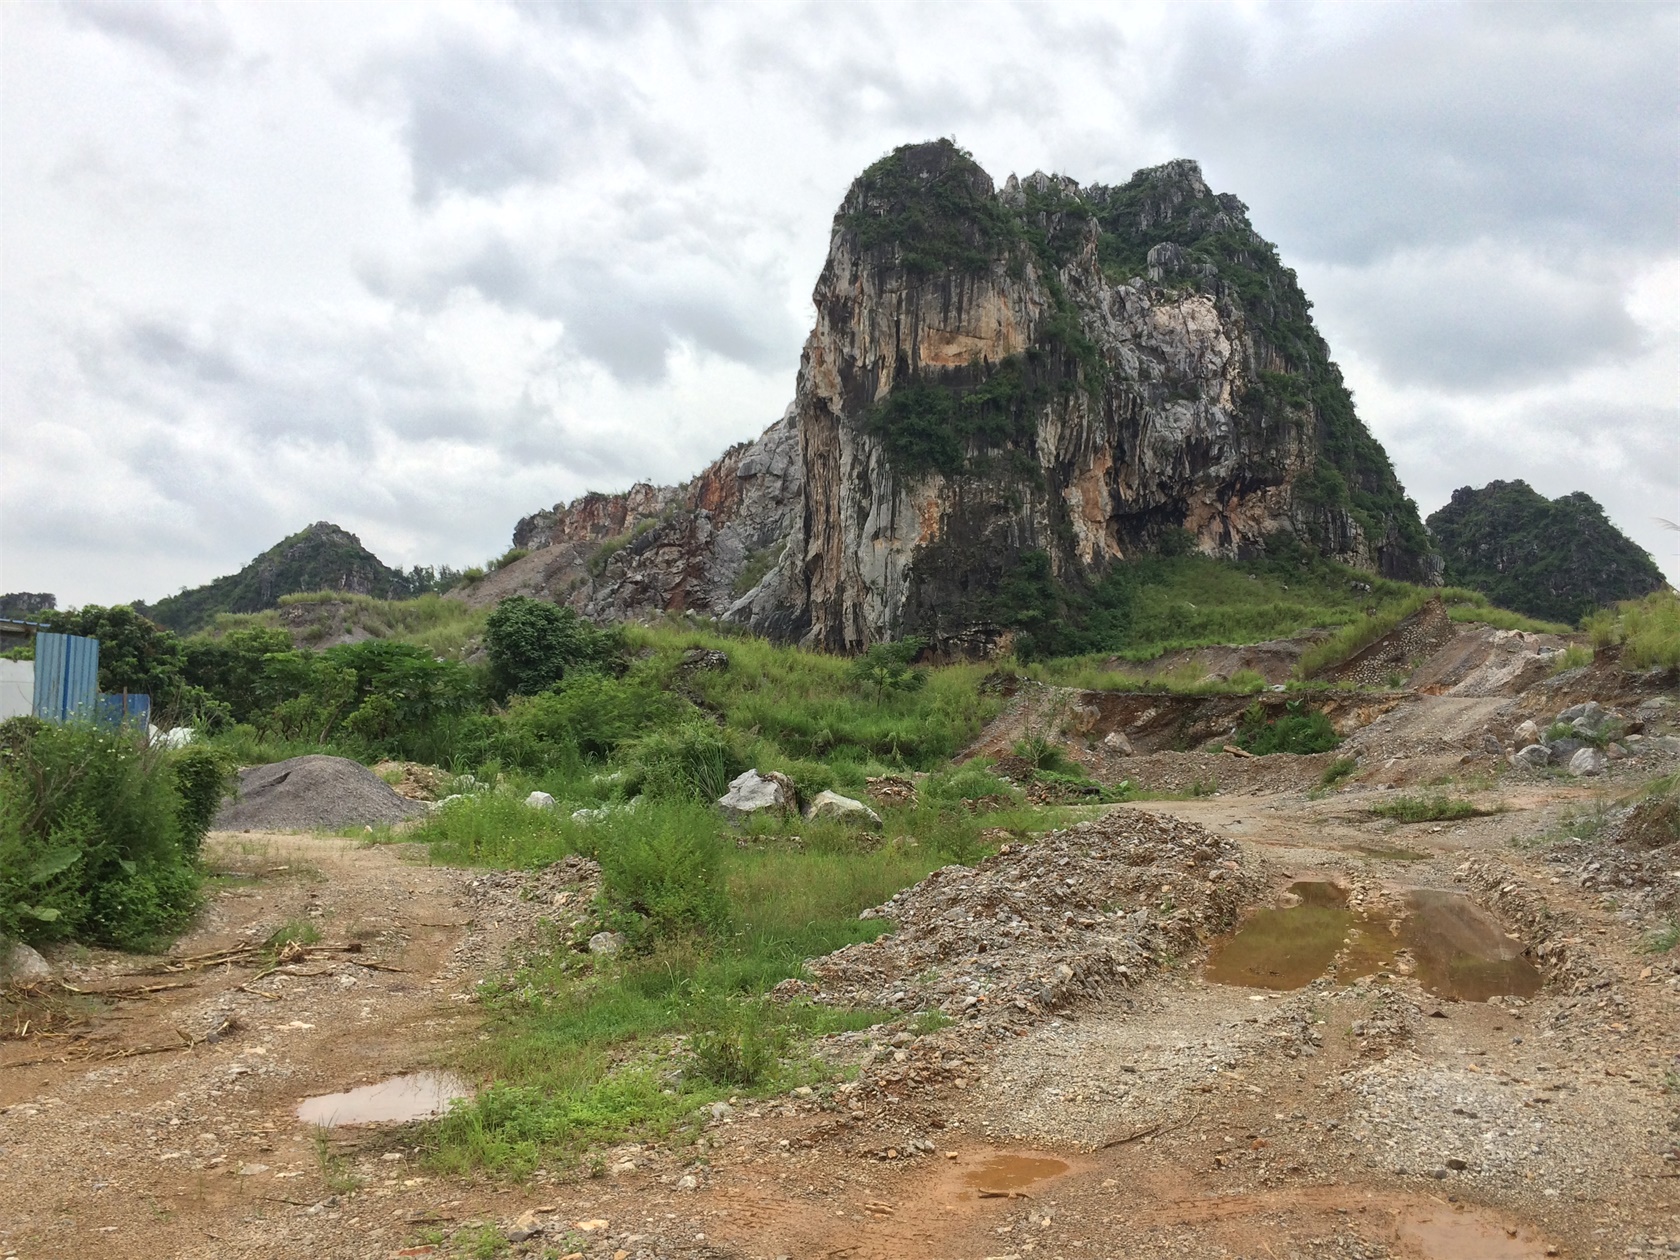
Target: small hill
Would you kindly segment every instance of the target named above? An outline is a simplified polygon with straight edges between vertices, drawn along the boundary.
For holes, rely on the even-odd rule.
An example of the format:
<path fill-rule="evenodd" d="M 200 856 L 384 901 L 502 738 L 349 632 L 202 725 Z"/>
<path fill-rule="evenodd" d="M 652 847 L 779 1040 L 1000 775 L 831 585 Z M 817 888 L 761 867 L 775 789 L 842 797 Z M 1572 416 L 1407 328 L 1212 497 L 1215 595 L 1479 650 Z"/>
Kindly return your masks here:
<path fill-rule="evenodd" d="M 206 627 L 220 613 L 253 613 L 276 607 L 281 596 L 302 592 L 337 591 L 387 598 L 411 595 L 408 576 L 387 566 L 363 546 L 354 534 L 323 520 L 283 540 L 235 573 L 148 605 L 136 603 L 135 609 L 155 622 L 184 635 Z"/>
<path fill-rule="evenodd" d="M 1426 520 L 1445 563 L 1445 580 L 1483 592 L 1496 604 L 1542 619 L 1573 623 L 1596 608 L 1645 595 L 1664 586 L 1664 578 L 1650 556 L 1609 521 L 1599 503 L 1582 491 L 1549 500 L 1522 481 L 1495 481 L 1478 490 L 1467 486 L 1455 491 L 1450 502 Z"/>

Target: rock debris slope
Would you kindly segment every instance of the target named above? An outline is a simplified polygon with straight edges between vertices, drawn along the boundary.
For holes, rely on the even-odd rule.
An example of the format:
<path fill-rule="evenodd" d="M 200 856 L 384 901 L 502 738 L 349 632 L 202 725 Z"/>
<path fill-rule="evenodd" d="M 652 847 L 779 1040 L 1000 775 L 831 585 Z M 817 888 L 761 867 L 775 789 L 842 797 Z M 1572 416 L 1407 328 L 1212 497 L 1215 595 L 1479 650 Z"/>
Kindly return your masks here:
<path fill-rule="evenodd" d="M 1357 567 L 1411 580 L 1435 580 L 1440 563 L 1385 454 L 1360 421 L 1293 274 L 1253 229 L 1238 198 L 1211 192 L 1194 161 L 1141 170 L 1124 186 L 1082 186 L 1060 176 L 1010 177 L 1001 190 L 964 151 L 942 141 L 900 148 L 863 172 L 841 203 L 814 296 L 816 315 L 789 412 L 757 441 L 733 449 L 685 487 L 590 496 L 522 520 L 514 541 L 535 551 L 475 598 L 533 590 L 609 618 L 685 609 L 742 622 L 767 635 L 840 650 L 916 633 L 951 651 L 986 652 L 1054 600 L 1057 588 L 1090 585 L 1115 563 L 1166 544 L 1234 558 L 1281 534 Z"/>

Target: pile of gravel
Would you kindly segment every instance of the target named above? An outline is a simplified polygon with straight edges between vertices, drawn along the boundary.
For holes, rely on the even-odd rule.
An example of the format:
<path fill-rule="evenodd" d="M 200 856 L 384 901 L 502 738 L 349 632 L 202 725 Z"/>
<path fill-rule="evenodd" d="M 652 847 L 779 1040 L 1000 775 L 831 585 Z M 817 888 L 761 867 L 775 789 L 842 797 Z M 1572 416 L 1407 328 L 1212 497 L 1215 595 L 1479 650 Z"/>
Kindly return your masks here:
<path fill-rule="evenodd" d="M 343 758 L 324 755 L 307 755 L 240 771 L 236 794 L 223 804 L 212 826 L 220 830 L 298 830 L 395 823 L 426 814 L 426 806 L 404 798 L 364 766 Z"/>
<path fill-rule="evenodd" d="M 1194 949 L 1209 934 L 1228 930 L 1264 887 L 1264 874 L 1235 842 L 1185 820 L 1122 808 L 1026 845 L 1012 845 L 975 867 L 946 866 L 864 916 L 892 919 L 897 930 L 870 943 L 853 945 L 809 964 L 822 999 L 914 1011 L 936 1007 L 958 1017 L 1022 1019 L 1137 983 L 1169 957 Z"/>

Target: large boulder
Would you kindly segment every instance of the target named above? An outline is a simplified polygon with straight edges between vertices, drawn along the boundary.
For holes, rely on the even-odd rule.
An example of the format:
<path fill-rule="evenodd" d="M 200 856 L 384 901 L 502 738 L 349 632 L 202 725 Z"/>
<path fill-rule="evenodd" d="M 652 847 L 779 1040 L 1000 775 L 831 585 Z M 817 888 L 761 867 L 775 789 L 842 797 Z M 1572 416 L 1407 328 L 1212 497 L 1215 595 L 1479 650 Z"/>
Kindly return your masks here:
<path fill-rule="evenodd" d="M 1602 774 L 1608 763 L 1608 758 L 1602 750 L 1591 746 L 1585 746 L 1578 749 L 1569 760 L 1567 769 L 1570 775 L 1578 777 Z"/>
<path fill-rule="evenodd" d="M 879 829 L 883 826 L 882 819 L 875 811 L 862 802 L 831 791 L 824 791 L 812 799 L 804 815 L 809 821 L 834 820 L 850 825 Z"/>
<path fill-rule="evenodd" d="M 1550 751 L 1543 745 L 1536 743 L 1522 748 L 1511 756 L 1510 761 L 1513 766 L 1535 769 L 1542 769 L 1550 763 Z"/>
<path fill-rule="evenodd" d="M 749 769 L 730 782 L 728 792 L 717 801 L 717 806 L 733 821 L 737 822 L 759 814 L 785 814 L 795 807 L 796 795 L 792 782 L 783 774 L 773 771 L 761 773 L 755 769 Z"/>
<path fill-rule="evenodd" d="M 555 799 L 551 794 L 538 790 L 532 790 L 528 795 L 524 803 L 529 808 L 545 810 L 553 810 L 556 804 Z"/>
<path fill-rule="evenodd" d="M 1519 724 L 1513 733 L 1513 742 L 1517 748 L 1521 748 L 1540 743 L 1542 734 L 1534 720 L 1528 719 Z"/>
<path fill-rule="evenodd" d="M 13 942 L 8 946 L 0 942 L 0 987 L 12 985 L 23 986 L 52 980 L 55 974 L 52 967 L 38 951 L 21 942 Z"/>

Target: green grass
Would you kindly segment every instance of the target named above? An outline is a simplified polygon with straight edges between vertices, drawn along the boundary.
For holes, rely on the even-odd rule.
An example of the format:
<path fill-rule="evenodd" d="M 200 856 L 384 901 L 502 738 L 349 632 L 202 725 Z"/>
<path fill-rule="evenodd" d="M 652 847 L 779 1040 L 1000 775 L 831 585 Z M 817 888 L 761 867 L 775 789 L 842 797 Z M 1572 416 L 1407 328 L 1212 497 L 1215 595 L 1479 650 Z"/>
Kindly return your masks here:
<path fill-rule="evenodd" d="M 1401 795 L 1392 800 L 1373 805 L 1368 809 L 1371 814 L 1406 823 L 1453 821 L 1486 815 L 1492 811 L 1478 807 L 1469 800 L 1441 795 L 1423 796 Z"/>
<path fill-rule="evenodd" d="M 361 629 L 371 638 L 396 640 L 422 646 L 447 659 L 460 659 L 480 640 L 490 609 L 470 607 L 462 600 L 427 594 L 411 600 L 383 600 L 349 592 L 326 591 L 281 596 L 278 609 L 252 614 L 219 614 L 205 633 L 215 638 L 234 630 L 258 627 L 281 628 L 300 615 L 324 637 L 342 612 L 346 627 Z M 291 614 L 283 620 L 281 610 Z"/>
<path fill-rule="evenodd" d="M 1626 601 L 1592 615 L 1583 624 L 1597 648 L 1620 647 L 1622 663 L 1633 668 L 1680 668 L 1680 595 L 1672 590 L 1663 590 L 1634 601 Z"/>
<path fill-rule="evenodd" d="M 1358 764 L 1356 759 L 1352 757 L 1337 757 L 1325 771 L 1321 779 L 1321 786 L 1330 787 L 1351 775 L 1357 768 Z"/>
<path fill-rule="evenodd" d="M 1675 950 L 1680 944 L 1680 919 L 1671 918 L 1660 928 L 1650 933 L 1641 944 L 1642 952 L 1653 954 L 1665 953 Z"/>
<path fill-rule="evenodd" d="M 490 1040 L 471 1045 L 459 1066 L 493 1084 L 432 1129 L 431 1160 L 442 1170 L 480 1169 L 515 1178 L 633 1133 L 654 1138 L 687 1131 L 700 1107 L 720 1098 L 776 1092 L 829 1075 L 800 1049 L 807 1038 L 878 1023 L 889 1013 L 769 1001 L 765 994 L 781 980 L 802 975 L 805 961 L 891 929 L 883 920 L 860 920 L 857 914 L 951 861 L 974 861 L 990 850 L 982 829 L 1041 830 L 1066 814 L 1017 806 L 976 816 L 960 806 L 962 791 L 983 794 L 996 783 L 983 771 L 966 768 L 927 782 L 917 807 L 886 810 L 882 836 L 861 837 L 841 826 L 789 818 L 759 821 L 736 833 L 708 805 L 678 801 L 648 802 L 589 826 L 571 822 L 568 811 L 528 811 L 520 801 L 523 785 L 474 797 L 435 814 L 417 830 L 437 859 L 536 867 L 573 851 L 593 854 L 604 864 L 604 894 L 578 939 L 602 924 L 631 928 L 629 949 L 615 960 L 599 959 L 575 949 L 569 935 L 484 991 Z M 722 892 L 724 913 L 637 934 L 625 917 L 634 900 L 621 885 L 642 869 L 619 852 L 651 836 L 674 836 L 712 854 L 711 874 L 684 877 Z"/>

